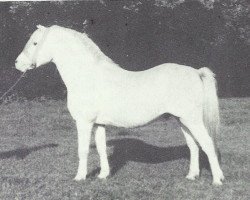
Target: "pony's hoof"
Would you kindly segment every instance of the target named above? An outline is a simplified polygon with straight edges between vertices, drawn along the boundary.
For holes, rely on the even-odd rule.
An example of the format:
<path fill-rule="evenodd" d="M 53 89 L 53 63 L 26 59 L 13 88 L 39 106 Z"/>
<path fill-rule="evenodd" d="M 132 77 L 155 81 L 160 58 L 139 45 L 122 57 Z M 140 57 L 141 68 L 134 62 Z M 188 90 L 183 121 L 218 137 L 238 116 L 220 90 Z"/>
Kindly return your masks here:
<path fill-rule="evenodd" d="M 106 179 L 109 174 L 110 173 L 106 172 L 104 173 L 100 173 L 98 176 L 99 179 Z"/>
<path fill-rule="evenodd" d="M 216 180 L 218 181 L 213 181 L 213 185 L 216 186 L 221 186 L 222 185 L 222 181 L 220 180 Z"/>
<path fill-rule="evenodd" d="M 213 185 L 218 186 L 222 185 L 222 181 L 226 180 L 225 179 L 224 175 L 222 173 L 219 178 L 213 181 Z"/>
<path fill-rule="evenodd" d="M 76 175 L 74 179 L 75 181 L 79 181 L 84 180 L 86 179 L 86 175 Z"/>
<path fill-rule="evenodd" d="M 195 180 L 198 176 L 199 178 L 199 173 L 189 173 L 186 177 L 186 179 L 191 180 Z"/>

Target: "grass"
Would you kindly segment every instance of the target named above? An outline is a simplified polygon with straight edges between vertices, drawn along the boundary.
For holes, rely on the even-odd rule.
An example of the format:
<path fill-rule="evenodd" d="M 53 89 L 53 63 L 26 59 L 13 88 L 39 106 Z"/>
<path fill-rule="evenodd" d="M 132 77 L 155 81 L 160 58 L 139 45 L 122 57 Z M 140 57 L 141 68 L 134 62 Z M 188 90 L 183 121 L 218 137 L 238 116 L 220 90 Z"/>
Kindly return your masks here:
<path fill-rule="evenodd" d="M 100 180 L 96 177 L 99 170 L 99 159 L 92 137 L 88 168 L 89 173 L 86 181 L 77 182 L 73 181 L 77 168 L 78 159 L 77 154 L 77 134 L 74 122 L 67 110 L 65 101 L 39 101 L 13 102 L 9 104 L 1 105 L 1 120 L 0 171 L 0 200 L 21 199 L 35 200 L 78 199 L 108 199 L 183 199 L 187 200 L 200 199 L 206 199 L 245 200 L 249 199 L 250 177 L 250 164 L 249 160 L 250 150 L 250 98 L 234 99 L 221 99 L 221 108 L 222 124 L 221 133 L 218 137 L 218 144 L 221 150 L 222 158 L 222 166 L 226 179 L 224 185 L 220 187 L 213 187 L 212 178 L 204 156 L 201 159 L 202 166 L 201 177 L 193 182 L 185 179 L 189 164 L 189 152 L 177 122 L 172 118 L 162 117 L 147 126 L 131 129 L 126 129 L 111 127 L 107 127 L 108 150 L 109 158 L 112 169 L 112 175 L 106 180 Z"/>

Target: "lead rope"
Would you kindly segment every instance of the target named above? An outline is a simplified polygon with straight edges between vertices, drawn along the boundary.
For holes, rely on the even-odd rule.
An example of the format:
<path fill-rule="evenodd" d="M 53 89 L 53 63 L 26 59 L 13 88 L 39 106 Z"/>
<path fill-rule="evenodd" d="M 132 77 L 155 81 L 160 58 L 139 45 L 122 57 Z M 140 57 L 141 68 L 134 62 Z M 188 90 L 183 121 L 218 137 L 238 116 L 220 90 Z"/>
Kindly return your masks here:
<path fill-rule="evenodd" d="M 2 101 L 5 96 L 17 85 L 24 76 L 26 72 L 26 71 L 21 74 L 21 75 L 13 85 L 5 92 L 4 93 L 0 98 L 0 101 Z"/>

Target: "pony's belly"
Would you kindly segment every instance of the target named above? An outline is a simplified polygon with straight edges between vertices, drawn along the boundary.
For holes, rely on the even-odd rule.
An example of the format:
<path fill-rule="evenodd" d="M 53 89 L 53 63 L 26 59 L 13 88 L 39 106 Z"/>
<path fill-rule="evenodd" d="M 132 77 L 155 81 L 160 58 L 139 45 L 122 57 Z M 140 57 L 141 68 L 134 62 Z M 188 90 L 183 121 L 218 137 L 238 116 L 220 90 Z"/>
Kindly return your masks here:
<path fill-rule="evenodd" d="M 96 124 L 109 125 L 115 126 L 118 127 L 130 128 L 144 125 L 153 120 L 155 118 L 141 119 L 137 120 L 121 119 L 115 118 L 101 117 L 96 120 Z"/>
<path fill-rule="evenodd" d="M 102 106 L 100 106 L 100 109 L 96 118 L 96 123 L 100 124 L 117 126 L 120 127 L 127 127 L 125 128 L 140 126 L 144 125 L 165 113 L 169 113 L 178 116 L 179 110 L 179 106 L 176 106 L 174 102 L 171 98 L 166 99 L 165 96 L 166 92 L 164 92 L 160 95 L 157 95 L 156 92 L 150 96 L 145 93 L 144 97 L 141 97 L 138 95 L 135 97 L 131 95 L 119 95 L 119 98 L 116 97 L 110 98 L 106 101 L 102 101 Z"/>
<path fill-rule="evenodd" d="M 118 110 L 115 112 L 110 112 L 108 113 L 104 112 L 99 115 L 96 120 L 96 123 L 99 124 L 110 125 L 119 127 L 123 127 L 127 128 L 132 127 L 141 126 L 148 123 L 149 122 L 156 118 L 163 113 L 155 112 L 145 112 L 147 111 L 141 112 L 135 112 L 137 111 L 131 112 L 127 110 Z"/>

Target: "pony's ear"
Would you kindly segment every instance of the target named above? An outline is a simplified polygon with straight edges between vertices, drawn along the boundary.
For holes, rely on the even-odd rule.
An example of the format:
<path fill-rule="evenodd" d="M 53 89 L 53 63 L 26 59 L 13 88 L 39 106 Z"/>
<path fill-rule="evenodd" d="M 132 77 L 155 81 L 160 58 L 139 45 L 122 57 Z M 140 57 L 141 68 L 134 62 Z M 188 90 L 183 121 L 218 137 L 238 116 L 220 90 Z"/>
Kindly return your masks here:
<path fill-rule="evenodd" d="M 41 25 L 37 25 L 37 28 L 42 30 L 46 28 L 45 27 Z"/>

